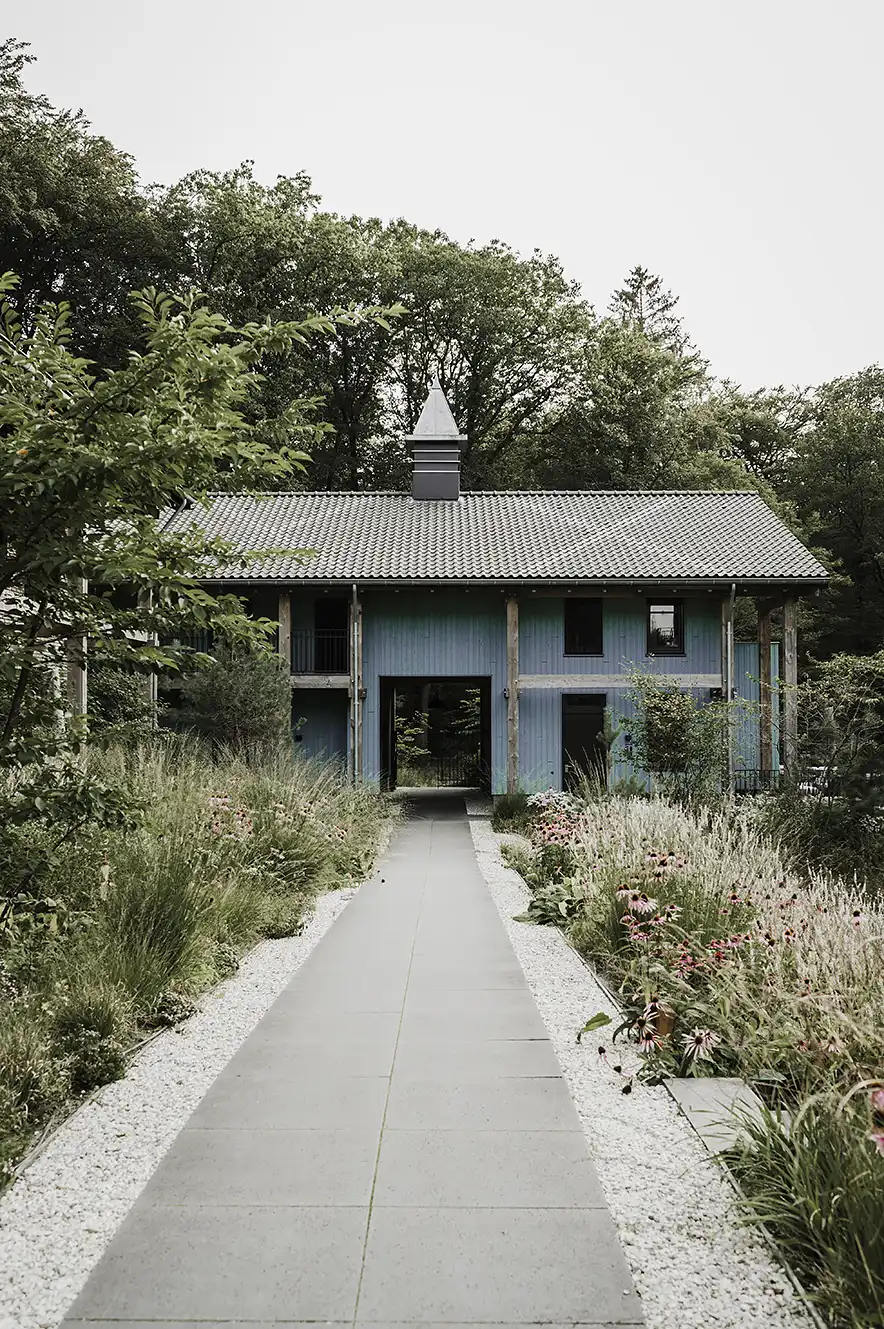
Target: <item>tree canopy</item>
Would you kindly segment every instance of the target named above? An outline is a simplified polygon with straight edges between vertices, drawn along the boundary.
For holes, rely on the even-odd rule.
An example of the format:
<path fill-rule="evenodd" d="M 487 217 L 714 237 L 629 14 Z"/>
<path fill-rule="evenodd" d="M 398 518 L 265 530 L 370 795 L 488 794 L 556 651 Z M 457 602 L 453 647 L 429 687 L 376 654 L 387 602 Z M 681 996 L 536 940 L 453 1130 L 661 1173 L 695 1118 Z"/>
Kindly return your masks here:
<path fill-rule="evenodd" d="M 141 334 L 132 289 L 201 290 L 209 307 L 233 325 L 301 321 L 335 308 L 403 306 L 405 313 L 391 323 L 340 321 L 307 347 L 296 338 L 268 349 L 236 410 L 255 435 L 304 446 L 304 435 L 287 428 L 304 402 L 319 399 L 318 414 L 331 428 L 310 435 L 311 466 L 265 472 L 263 485 L 342 489 L 403 487 L 409 474 L 406 444 L 433 374 L 438 374 L 467 441 L 463 457 L 464 484 L 471 488 L 757 488 L 837 572 L 833 589 L 816 604 L 808 640 L 817 652 L 878 649 L 884 632 L 881 474 L 884 467 L 880 368 L 872 366 L 829 384 L 748 391 L 712 374 L 662 277 L 637 263 L 600 312 L 592 308 L 555 256 L 538 251 L 522 256 L 501 240 L 464 244 L 406 221 L 343 216 L 324 210 L 311 180 L 303 172 L 263 184 L 248 161 L 222 171 L 197 170 L 178 182 L 144 188 L 129 156 L 93 130 L 80 112 L 61 110 L 25 88 L 22 75 L 30 56 L 22 42 L 0 44 L 0 269 L 18 273 L 19 285 L 6 293 L 27 336 L 37 327 L 46 299 L 71 305 L 66 347 L 100 365 L 96 378 L 127 368 L 129 350 Z M 235 468 L 222 465 L 213 483 L 237 483 Z"/>

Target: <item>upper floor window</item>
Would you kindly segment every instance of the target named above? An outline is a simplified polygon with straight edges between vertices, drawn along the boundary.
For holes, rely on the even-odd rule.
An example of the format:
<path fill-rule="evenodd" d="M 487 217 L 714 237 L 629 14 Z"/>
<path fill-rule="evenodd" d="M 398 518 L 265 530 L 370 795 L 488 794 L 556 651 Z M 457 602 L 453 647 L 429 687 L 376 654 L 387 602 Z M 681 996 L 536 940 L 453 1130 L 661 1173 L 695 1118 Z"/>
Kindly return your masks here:
<path fill-rule="evenodd" d="M 666 601 L 648 601 L 647 641 L 647 655 L 683 655 L 685 650 L 684 623 L 684 608 L 682 600 Z"/>
<path fill-rule="evenodd" d="M 599 656 L 603 654 L 603 608 L 601 599 L 572 597 L 564 600 L 564 655 L 594 655 Z"/>

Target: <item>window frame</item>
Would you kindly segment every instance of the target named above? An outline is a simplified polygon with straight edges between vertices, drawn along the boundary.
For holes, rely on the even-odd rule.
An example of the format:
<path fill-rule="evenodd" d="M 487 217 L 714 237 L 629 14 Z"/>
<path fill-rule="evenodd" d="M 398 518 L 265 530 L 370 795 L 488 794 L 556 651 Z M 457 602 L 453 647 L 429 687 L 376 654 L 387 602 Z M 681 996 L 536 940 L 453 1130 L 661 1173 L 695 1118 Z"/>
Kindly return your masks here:
<path fill-rule="evenodd" d="M 686 628 L 685 603 L 682 597 L 657 597 L 646 599 L 646 657 L 669 656 L 686 656 Z M 675 612 L 675 622 L 677 638 L 674 646 L 653 646 L 652 639 L 651 613 L 654 607 L 671 605 Z"/>
<path fill-rule="evenodd" d="M 563 599 L 563 656 L 569 658 L 600 658 L 604 656 L 605 619 L 603 598 L 599 596 L 568 596 Z M 568 648 L 579 634 L 575 633 L 569 639 L 568 606 L 576 603 L 583 604 L 588 602 L 598 606 L 598 643 L 599 649 L 592 651 L 576 650 Z"/>

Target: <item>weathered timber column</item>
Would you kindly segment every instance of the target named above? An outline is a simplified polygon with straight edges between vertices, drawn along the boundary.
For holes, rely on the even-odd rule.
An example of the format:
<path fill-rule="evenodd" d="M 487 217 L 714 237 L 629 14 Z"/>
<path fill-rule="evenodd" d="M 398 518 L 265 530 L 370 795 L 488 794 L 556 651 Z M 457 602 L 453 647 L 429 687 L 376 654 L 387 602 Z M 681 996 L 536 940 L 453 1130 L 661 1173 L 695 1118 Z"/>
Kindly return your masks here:
<path fill-rule="evenodd" d="M 284 661 L 288 672 L 292 673 L 292 617 L 291 594 L 288 590 L 280 590 L 278 598 L 278 634 L 277 649 L 279 657 Z"/>
<path fill-rule="evenodd" d="M 151 718 L 150 723 L 152 728 L 157 728 L 158 676 L 156 670 L 152 669 L 144 676 L 144 691 L 145 697 L 151 709 Z M 139 609 L 148 615 L 152 613 L 154 602 L 154 591 L 150 588 L 142 588 L 138 594 L 138 601 Z M 158 646 L 158 637 L 156 633 L 145 628 L 145 643 L 154 646 Z"/>
<path fill-rule="evenodd" d="M 771 613 L 769 608 L 759 608 L 757 633 L 759 657 L 759 758 L 760 770 L 765 773 L 770 773 L 773 768 L 773 735 L 771 651 L 772 645 Z"/>
<path fill-rule="evenodd" d="M 728 789 L 732 791 L 734 784 L 734 756 L 733 713 L 731 707 L 734 684 L 734 641 L 733 618 L 733 599 L 729 596 L 722 601 L 721 614 L 721 661 L 722 695 L 727 704 L 725 737 L 727 752 Z"/>
<path fill-rule="evenodd" d="M 788 774 L 796 772 L 798 760 L 798 698 L 797 625 L 798 603 L 797 599 L 789 599 L 785 601 L 783 617 L 784 629 L 783 704 L 783 730 L 782 737 L 784 766 Z"/>
<path fill-rule="evenodd" d="M 69 707 L 73 716 L 86 716 L 88 712 L 88 640 L 86 636 L 75 635 L 68 638 L 66 645 L 67 667 L 67 691 Z M 88 580 L 80 577 L 77 582 L 77 590 L 84 596 L 88 593 Z"/>
<path fill-rule="evenodd" d="M 507 750 L 506 785 L 507 793 L 514 793 L 518 790 L 519 776 L 519 613 L 518 600 L 514 597 L 509 597 L 506 602 L 507 648 Z"/>
<path fill-rule="evenodd" d="M 357 688 L 356 697 L 357 709 L 356 716 L 357 738 L 357 750 L 359 761 L 359 768 L 357 772 L 357 783 L 362 779 L 364 765 L 363 752 L 364 693 L 363 642 L 363 605 L 361 599 L 358 604 L 356 618 L 356 680 Z"/>

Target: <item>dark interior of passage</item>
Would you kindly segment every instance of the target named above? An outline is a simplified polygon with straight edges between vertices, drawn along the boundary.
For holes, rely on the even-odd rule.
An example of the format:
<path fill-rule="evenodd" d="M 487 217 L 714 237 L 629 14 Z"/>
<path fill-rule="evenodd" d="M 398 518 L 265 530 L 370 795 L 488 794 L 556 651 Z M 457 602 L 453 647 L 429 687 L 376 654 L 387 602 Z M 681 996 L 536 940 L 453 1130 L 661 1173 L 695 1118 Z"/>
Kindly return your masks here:
<path fill-rule="evenodd" d="M 475 788 L 490 789 L 491 771 L 491 679 L 486 677 L 443 677 L 439 678 L 387 677 L 380 680 L 381 765 L 383 787 L 390 791 L 398 787 Z"/>
<path fill-rule="evenodd" d="M 564 789 L 575 790 L 583 776 L 606 784 L 606 747 L 603 740 L 606 698 L 606 694 L 562 694 L 562 744 L 563 760 L 562 783 Z"/>

